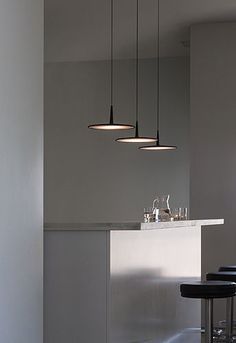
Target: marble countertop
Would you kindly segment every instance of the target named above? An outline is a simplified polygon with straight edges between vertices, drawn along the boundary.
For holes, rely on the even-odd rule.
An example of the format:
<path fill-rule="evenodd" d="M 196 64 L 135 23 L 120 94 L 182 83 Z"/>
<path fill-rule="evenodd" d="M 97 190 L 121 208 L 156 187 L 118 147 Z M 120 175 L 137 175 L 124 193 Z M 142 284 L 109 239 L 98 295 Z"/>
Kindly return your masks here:
<path fill-rule="evenodd" d="M 188 227 L 192 228 L 201 226 L 220 225 L 224 224 L 224 219 L 206 219 L 202 220 L 192 220 L 178 221 L 166 222 L 148 223 L 134 222 L 112 223 L 45 223 L 44 228 L 45 231 L 89 231 L 100 231 L 123 230 L 148 230 L 167 229 L 184 227 Z"/>

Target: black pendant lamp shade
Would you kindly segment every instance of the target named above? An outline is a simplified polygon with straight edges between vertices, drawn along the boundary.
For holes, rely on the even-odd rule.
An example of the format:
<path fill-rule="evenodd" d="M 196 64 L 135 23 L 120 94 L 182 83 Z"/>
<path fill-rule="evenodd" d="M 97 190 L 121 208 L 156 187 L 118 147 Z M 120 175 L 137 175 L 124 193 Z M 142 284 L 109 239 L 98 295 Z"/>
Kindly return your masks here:
<path fill-rule="evenodd" d="M 137 10 L 136 15 L 137 13 L 136 32 L 136 121 L 135 132 L 135 136 L 129 137 L 124 137 L 116 139 L 117 142 L 126 143 L 147 143 L 156 142 L 156 138 L 154 137 L 149 137 L 139 136 L 138 117 L 139 108 L 138 97 L 138 93 L 139 73 L 139 1 L 137 0 Z"/>
<path fill-rule="evenodd" d="M 178 148 L 175 146 L 171 146 L 163 145 L 159 144 L 159 132 L 157 132 L 157 137 L 156 144 L 152 145 L 139 147 L 139 149 L 143 150 L 154 151 L 164 151 L 171 150 L 175 150 Z"/>
<path fill-rule="evenodd" d="M 134 126 L 132 125 L 126 124 L 122 124 L 114 123 L 113 116 L 113 107 L 111 104 L 110 109 L 110 118 L 109 123 L 97 124 L 93 124 L 88 126 L 89 129 L 100 130 L 123 130 L 134 129 Z"/>
<path fill-rule="evenodd" d="M 156 144 L 151 145 L 147 146 L 143 146 L 139 147 L 140 150 L 155 151 L 162 151 L 175 150 L 178 148 L 175 146 L 161 145 L 160 142 L 160 14 L 159 16 L 160 12 L 159 0 L 157 0 L 158 2 L 158 19 L 157 40 L 157 131 Z"/>
<path fill-rule="evenodd" d="M 111 66 L 110 75 L 110 83 L 111 81 L 110 90 L 111 94 L 110 95 L 111 99 L 110 112 L 110 119 L 108 123 L 98 124 L 93 124 L 88 126 L 89 129 L 100 130 L 123 130 L 134 129 L 134 125 L 126 124 L 115 123 L 113 117 L 113 18 L 114 14 L 113 7 L 113 0 L 111 0 L 111 48 L 110 55 L 111 53 L 110 62 L 110 68 Z"/>
<path fill-rule="evenodd" d="M 136 121 L 135 132 L 135 136 L 133 137 L 125 137 L 116 139 L 117 142 L 130 143 L 145 143 L 156 142 L 156 138 L 154 137 L 149 137 L 139 136 L 138 125 L 138 121 Z"/>

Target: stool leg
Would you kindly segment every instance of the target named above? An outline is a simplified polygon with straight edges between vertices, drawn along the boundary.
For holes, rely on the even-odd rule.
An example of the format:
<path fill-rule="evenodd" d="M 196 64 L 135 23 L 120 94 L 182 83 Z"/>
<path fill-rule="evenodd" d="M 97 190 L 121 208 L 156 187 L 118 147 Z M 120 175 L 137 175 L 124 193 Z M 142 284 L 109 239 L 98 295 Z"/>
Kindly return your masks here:
<path fill-rule="evenodd" d="M 234 303 L 234 299 L 232 296 L 231 298 L 227 298 L 226 307 L 226 336 L 228 339 L 232 337 L 233 327 L 233 321 Z"/>
<path fill-rule="evenodd" d="M 206 299 L 205 302 L 205 343 L 212 343 L 213 341 L 213 299 Z"/>

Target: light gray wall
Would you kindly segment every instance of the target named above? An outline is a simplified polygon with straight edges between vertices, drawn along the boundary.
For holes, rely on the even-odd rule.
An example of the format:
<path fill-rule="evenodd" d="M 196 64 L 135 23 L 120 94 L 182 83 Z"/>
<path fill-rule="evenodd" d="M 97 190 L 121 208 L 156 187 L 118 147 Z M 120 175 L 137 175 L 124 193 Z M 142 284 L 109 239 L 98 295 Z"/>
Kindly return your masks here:
<path fill-rule="evenodd" d="M 236 264 L 236 251 L 235 246 L 236 236 L 235 223 L 236 185 L 235 181 L 236 169 L 236 99 L 235 95 L 236 79 L 236 69 L 235 65 L 236 55 L 235 37 L 236 33 L 236 23 L 221 23 L 219 24 L 197 25 L 192 27 L 191 34 L 191 175 L 191 196 L 190 200 L 192 217 L 201 218 L 225 218 L 225 225 L 220 229 L 203 231 L 202 240 L 203 251 L 202 260 L 202 272 L 217 270 L 220 265 L 229 264 Z"/>
<path fill-rule="evenodd" d="M 189 114 L 186 102 L 186 87 L 185 58 L 172 58 L 161 60 L 161 85 L 162 143 L 171 144 L 177 144 L 178 150 L 174 152 L 164 152 L 154 153 L 139 151 L 136 146 L 113 142 L 115 138 L 124 135 L 130 135 L 129 131 L 125 133 L 96 132 L 88 129 L 88 125 L 95 122 L 103 122 L 108 120 L 109 112 L 109 62 L 46 63 L 45 68 L 45 222 L 96 222 L 138 220 L 142 218 L 143 207 L 151 205 L 154 195 L 170 193 L 172 206 L 188 206 L 189 180 L 188 137 Z M 146 135 L 155 135 L 156 115 L 156 60 L 142 60 L 140 68 L 140 133 Z M 134 122 L 134 64 L 132 60 L 123 60 L 115 63 L 115 120 L 122 122 Z"/>
<path fill-rule="evenodd" d="M 42 161 L 43 93 L 43 67 L 43 2 L 39 0 L 2 0 L 0 15 L 0 109 L 0 157 L 1 161 L 0 174 L 0 215 L 1 219 L 0 230 L 0 268 L 1 272 L 0 291 L 0 341 L 6 343 L 42 343 L 42 210 Z"/>
<path fill-rule="evenodd" d="M 47 62 L 64 61 L 100 60 L 107 59 L 109 50 L 110 26 L 110 2 L 106 0 L 82 0 L 78 1 L 72 0 L 45 0 L 45 57 Z M 184 56 L 184 50 L 180 41 L 189 40 L 189 26 L 193 23 L 214 22 L 218 21 L 235 20 L 235 13 L 236 9 L 235 0 L 179 0 L 177 1 L 169 0 L 160 1 L 160 36 L 161 56 L 167 57 Z M 136 5 L 135 1 L 120 0 L 114 2 L 114 28 L 115 56 L 118 58 L 133 58 L 134 52 L 136 21 Z M 139 3 L 140 12 L 139 29 L 139 46 L 142 57 L 149 58 L 156 56 L 157 0 L 146 0 Z"/>

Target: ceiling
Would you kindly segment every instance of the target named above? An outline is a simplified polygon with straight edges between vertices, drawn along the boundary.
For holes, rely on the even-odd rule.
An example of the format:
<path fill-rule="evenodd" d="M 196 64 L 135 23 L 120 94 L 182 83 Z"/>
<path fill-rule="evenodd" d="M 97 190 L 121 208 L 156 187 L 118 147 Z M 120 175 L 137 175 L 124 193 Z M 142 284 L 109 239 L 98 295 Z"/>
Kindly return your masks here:
<path fill-rule="evenodd" d="M 110 11 L 110 0 L 45 0 L 45 61 L 80 61 L 105 60 L 109 58 Z M 161 51 L 161 55 L 168 57 L 185 55 L 185 50 L 180 42 L 189 39 L 189 29 L 192 24 L 209 22 L 228 21 L 236 21 L 236 0 L 160 0 L 160 22 L 161 38 L 160 43 Z M 135 57 L 135 22 L 136 0 L 114 0 L 114 4 L 115 20 L 114 24 L 115 58 L 119 59 Z M 157 12 L 157 0 L 140 0 L 140 58 L 150 58 L 156 56 L 156 34 Z"/>

